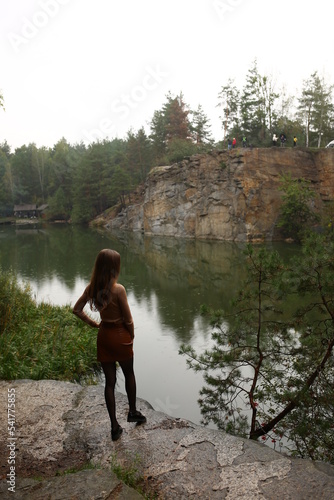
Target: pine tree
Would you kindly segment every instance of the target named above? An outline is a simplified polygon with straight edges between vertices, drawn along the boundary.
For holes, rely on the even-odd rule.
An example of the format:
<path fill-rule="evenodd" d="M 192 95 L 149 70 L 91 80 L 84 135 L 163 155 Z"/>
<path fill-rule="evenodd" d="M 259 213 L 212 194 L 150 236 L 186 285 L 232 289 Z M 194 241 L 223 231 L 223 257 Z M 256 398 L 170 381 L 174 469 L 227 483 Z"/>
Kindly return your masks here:
<path fill-rule="evenodd" d="M 73 205 L 71 216 L 74 223 L 88 223 L 98 212 L 95 208 L 96 203 L 99 198 L 100 176 L 100 171 L 96 169 L 96 165 L 91 161 L 92 149 L 92 144 L 90 146 L 77 167 L 74 174 Z"/>
<path fill-rule="evenodd" d="M 165 122 L 165 116 L 163 110 L 156 110 L 153 115 L 150 125 L 151 132 L 149 137 L 152 141 L 153 153 L 155 159 L 155 163 L 158 163 L 159 159 L 165 155 L 167 146 L 167 136 Z"/>
<path fill-rule="evenodd" d="M 191 149 L 192 139 L 192 128 L 188 116 L 190 112 L 184 101 L 182 93 L 175 97 L 169 92 L 166 96 L 167 100 L 160 111 L 155 111 L 151 123 L 151 132 L 150 137 L 152 141 L 154 154 L 156 163 L 163 161 L 169 161 L 168 155 L 171 150 L 173 159 L 181 157 L 184 151 Z"/>
<path fill-rule="evenodd" d="M 218 94 L 219 102 L 217 106 L 222 108 L 222 116 L 219 117 L 222 121 L 223 135 L 224 142 L 227 136 L 228 135 L 238 135 L 233 131 L 238 128 L 240 119 L 239 116 L 240 96 L 240 92 L 234 84 L 234 80 L 230 78 L 225 86 L 222 86 L 220 93 Z"/>
<path fill-rule="evenodd" d="M 334 366 L 332 361 L 334 349 L 334 242 L 330 235 L 311 234 L 304 240 L 303 251 L 289 263 L 283 263 L 277 252 L 247 246 L 247 267 L 245 283 L 233 303 L 234 315 L 228 316 L 219 310 L 211 317 L 214 328 L 211 347 L 198 355 L 191 346 L 182 346 L 179 353 L 187 355 L 187 364 L 195 370 L 203 372 L 205 385 L 200 392 L 199 402 L 204 424 L 212 422 L 220 429 L 254 439 L 276 441 L 283 435 L 294 444 L 300 456 L 307 456 L 315 460 L 326 460 L 334 464 L 334 435 L 333 431 L 334 405 Z M 304 307 L 294 306 L 293 298 L 296 294 L 304 296 Z"/>
<path fill-rule="evenodd" d="M 50 151 L 45 147 L 37 148 L 34 144 L 32 147 L 32 169 L 36 172 L 38 180 L 40 191 L 39 196 L 43 204 L 45 202 L 47 182 L 48 182 L 49 161 Z"/>
<path fill-rule="evenodd" d="M 272 77 L 265 75 L 260 75 L 257 66 L 257 61 L 255 60 L 252 66 L 249 70 L 246 76 L 246 83 L 243 89 L 240 107 L 242 120 L 241 121 L 241 128 L 248 137 L 251 142 L 263 145 L 268 142 L 268 134 L 271 135 L 273 131 L 273 125 L 277 117 L 277 113 L 275 107 L 275 102 L 279 96 L 274 91 L 274 83 Z"/>
<path fill-rule="evenodd" d="M 64 193 L 66 201 L 66 206 L 69 213 L 72 208 L 72 198 L 73 176 L 77 163 L 84 152 L 85 148 L 82 149 L 78 147 L 74 148 L 67 142 L 65 138 L 61 138 L 54 146 L 50 154 L 50 164 L 48 180 L 48 192 L 49 196 L 53 196 L 58 190 L 60 186 Z"/>
<path fill-rule="evenodd" d="M 32 164 L 33 151 L 36 147 L 35 144 L 29 144 L 28 146 L 24 145 L 16 149 L 11 161 L 11 168 L 13 180 L 14 203 L 18 204 L 25 203 L 29 204 L 37 202 L 39 187 L 39 183 L 38 178 Z"/>
<path fill-rule="evenodd" d="M 128 131 L 126 143 L 126 147 L 127 169 L 135 182 L 143 182 L 152 166 L 152 144 L 147 136 L 143 127 L 135 134 L 132 130 Z"/>
<path fill-rule="evenodd" d="M 320 147 L 323 136 L 328 140 L 332 139 L 330 135 L 333 127 L 334 119 L 334 108 L 332 100 L 332 96 L 333 86 L 325 83 L 324 79 L 319 77 L 318 73 L 314 71 L 308 79 L 304 80 L 301 95 L 298 100 L 299 101 L 297 113 L 297 117 L 304 126 L 306 141 L 306 147 L 313 143 Z"/>
<path fill-rule="evenodd" d="M 315 96 L 314 105 L 313 121 L 312 128 L 317 136 L 317 147 L 320 148 L 323 136 L 329 140 L 331 139 L 331 133 L 334 122 L 334 107 L 332 97 L 333 85 L 327 85 L 324 80 L 317 76 L 314 82 L 314 92 Z"/>
<path fill-rule="evenodd" d="M 255 60 L 252 66 L 248 71 L 245 84 L 242 91 L 240 108 L 241 114 L 241 128 L 248 137 L 249 141 L 257 143 L 261 142 L 265 137 L 265 113 L 264 100 L 260 90 L 261 80 L 257 66 L 257 61 Z"/>
<path fill-rule="evenodd" d="M 5 140 L 0 146 L 0 208 L 1 212 L 4 216 L 11 215 L 14 201 L 14 189 L 12 172 L 11 165 L 11 156 L 10 147 Z"/>
<path fill-rule="evenodd" d="M 314 93 L 313 84 L 316 73 L 313 73 L 309 79 L 305 80 L 304 79 L 302 91 L 300 98 L 298 99 L 299 103 L 298 107 L 297 116 L 304 126 L 305 131 L 306 145 L 307 148 L 309 145 L 311 124 L 313 119 L 314 105 L 314 101 L 315 97 Z"/>
<path fill-rule="evenodd" d="M 179 96 L 174 97 L 169 93 L 167 96 L 167 101 L 163 107 L 163 111 L 165 120 L 165 124 L 166 136 L 167 143 L 174 139 L 191 140 L 191 130 L 190 123 L 188 118 L 189 112 L 183 98 L 183 94 L 181 92 Z"/>
<path fill-rule="evenodd" d="M 265 131 L 269 130 L 271 136 L 273 132 L 273 126 L 277 119 L 277 111 L 275 107 L 275 102 L 279 96 L 274 90 L 275 85 L 272 77 L 264 75 L 265 76 L 260 76 L 259 84 L 260 94 L 261 95 L 264 108 L 265 118 Z"/>
<path fill-rule="evenodd" d="M 211 126 L 208 118 L 205 114 L 203 108 L 199 104 L 197 110 L 192 112 L 193 118 L 191 125 L 192 134 L 197 145 L 209 144 L 213 144 L 213 139 L 211 133 Z"/>

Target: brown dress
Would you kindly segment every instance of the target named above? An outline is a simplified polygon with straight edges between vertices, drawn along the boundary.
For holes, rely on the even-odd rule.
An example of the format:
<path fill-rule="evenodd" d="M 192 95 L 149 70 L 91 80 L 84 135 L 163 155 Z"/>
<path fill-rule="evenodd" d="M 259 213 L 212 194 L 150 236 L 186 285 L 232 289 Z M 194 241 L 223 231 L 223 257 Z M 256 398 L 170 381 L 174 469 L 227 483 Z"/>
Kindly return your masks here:
<path fill-rule="evenodd" d="M 104 362 L 124 361 L 133 358 L 133 347 L 134 327 L 132 317 L 127 299 L 125 288 L 120 284 L 116 283 L 112 287 L 110 291 L 108 305 L 100 312 L 101 322 L 99 325 L 85 314 L 83 309 L 89 300 L 88 291 L 89 285 L 85 290 L 83 294 L 78 300 L 74 307 L 73 312 L 79 317 L 92 326 L 98 327 L 97 344 L 97 361 Z"/>
<path fill-rule="evenodd" d="M 133 340 L 132 340 L 129 332 L 123 324 L 116 324 L 101 321 L 97 338 L 97 360 L 101 362 L 124 361 L 133 357 Z"/>

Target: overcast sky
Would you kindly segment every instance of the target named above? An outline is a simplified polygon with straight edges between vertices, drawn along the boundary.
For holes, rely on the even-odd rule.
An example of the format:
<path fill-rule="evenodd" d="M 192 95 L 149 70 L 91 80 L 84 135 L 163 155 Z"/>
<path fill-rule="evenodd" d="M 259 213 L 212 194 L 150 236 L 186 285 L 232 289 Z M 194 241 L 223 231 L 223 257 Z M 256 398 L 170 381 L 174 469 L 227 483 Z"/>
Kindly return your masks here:
<path fill-rule="evenodd" d="M 194 110 L 200 104 L 211 121 L 214 138 L 220 140 L 222 133 L 217 105 L 219 91 L 229 78 L 235 78 L 237 86 L 241 89 L 247 72 L 256 57 L 260 73 L 270 74 L 277 80 L 277 90 L 283 83 L 287 85 L 291 94 L 298 93 L 304 79 L 316 70 L 332 84 L 334 78 L 333 55 L 333 41 L 334 3 L 326 0 L 282 0 L 278 2 L 265 0 L 144 0 L 0 0 L 1 65 L 0 88 L 4 98 L 6 112 L 0 110 L 0 142 L 7 140 L 12 149 L 33 142 L 38 146 L 53 147 L 63 136 L 72 144 L 83 141 L 87 144 L 97 139 L 125 138 L 131 126 L 135 131 L 144 126 L 146 130 L 155 110 L 161 109 L 168 91 L 175 95 L 182 91 L 186 103 Z"/>

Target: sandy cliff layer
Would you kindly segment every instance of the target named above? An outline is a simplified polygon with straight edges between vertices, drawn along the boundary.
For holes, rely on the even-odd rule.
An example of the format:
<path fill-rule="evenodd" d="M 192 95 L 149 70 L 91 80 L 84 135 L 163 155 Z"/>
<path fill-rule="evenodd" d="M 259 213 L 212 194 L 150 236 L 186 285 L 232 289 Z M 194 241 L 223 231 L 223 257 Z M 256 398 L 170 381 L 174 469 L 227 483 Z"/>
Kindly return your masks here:
<path fill-rule="evenodd" d="M 237 241 L 272 240 L 281 238 L 277 226 L 282 194 L 279 190 L 280 175 L 291 172 L 292 177 L 308 179 L 318 195 L 320 200 L 327 202 L 334 199 L 334 150 L 318 150 L 277 148 L 239 149 L 231 151 L 214 151 L 208 154 L 195 155 L 171 166 L 157 167 L 151 171 L 146 182 L 141 202 L 131 205 L 115 218 L 107 221 L 107 227 L 135 231 L 142 231 L 148 234 L 180 237 Z"/>

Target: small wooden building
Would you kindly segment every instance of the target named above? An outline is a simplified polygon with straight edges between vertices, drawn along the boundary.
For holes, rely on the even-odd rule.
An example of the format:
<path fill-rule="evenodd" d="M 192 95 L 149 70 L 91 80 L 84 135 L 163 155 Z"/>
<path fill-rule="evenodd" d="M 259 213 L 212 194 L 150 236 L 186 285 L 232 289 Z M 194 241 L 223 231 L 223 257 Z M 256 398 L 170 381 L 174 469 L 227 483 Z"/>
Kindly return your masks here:
<path fill-rule="evenodd" d="M 43 211 L 49 206 L 46 204 L 40 205 L 38 208 L 36 204 L 23 204 L 21 205 L 15 205 L 14 208 L 14 216 L 17 218 L 33 218 L 42 217 Z"/>
<path fill-rule="evenodd" d="M 37 205 L 35 204 L 24 204 L 22 205 L 15 205 L 14 208 L 14 216 L 18 218 L 30 218 L 37 217 L 38 213 L 37 212 Z"/>

